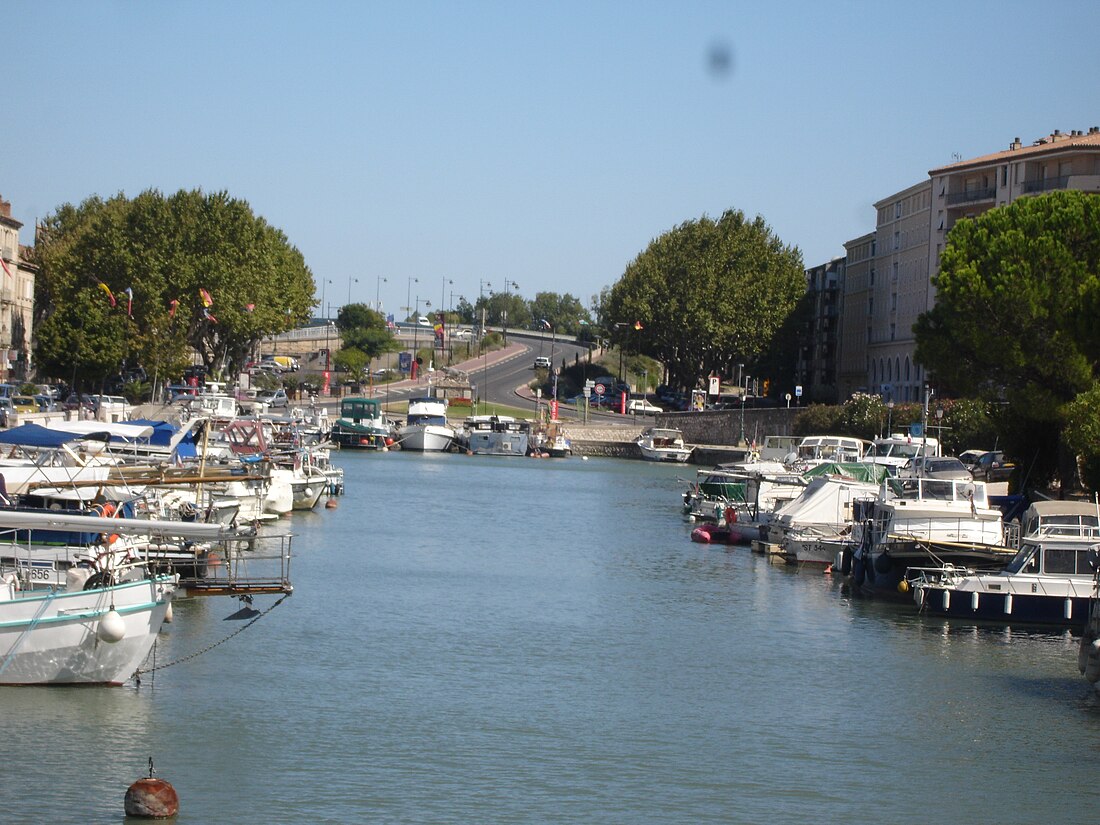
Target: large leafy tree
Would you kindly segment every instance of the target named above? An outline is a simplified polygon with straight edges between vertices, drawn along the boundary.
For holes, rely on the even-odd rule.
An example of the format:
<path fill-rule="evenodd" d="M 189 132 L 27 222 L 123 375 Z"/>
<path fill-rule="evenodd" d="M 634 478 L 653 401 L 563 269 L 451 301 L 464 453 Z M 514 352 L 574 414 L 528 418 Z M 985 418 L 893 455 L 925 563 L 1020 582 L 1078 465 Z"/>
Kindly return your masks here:
<path fill-rule="evenodd" d="M 958 222 L 949 232 L 935 281 L 937 304 L 915 324 L 918 360 L 927 366 L 942 392 L 1001 401 L 998 415 L 1003 447 L 1030 473 L 1030 481 L 1043 482 L 1057 473 L 1065 484 L 1072 479 L 1073 461 L 1061 442 L 1069 402 L 1095 386 L 1100 358 L 1100 326 L 1095 322 L 1100 308 L 1100 197 L 1072 190 L 1019 199 L 1010 204 Z"/>
<path fill-rule="evenodd" d="M 707 217 L 684 223 L 656 239 L 629 265 L 621 279 L 599 301 L 599 320 L 616 344 L 650 356 L 667 365 L 671 383 L 692 388 L 713 370 L 730 377 L 739 363 L 754 364 L 768 350 L 777 331 L 806 290 L 801 252 L 777 239 L 761 216 L 749 221 L 741 211 L 729 210 L 716 220 Z"/>
<path fill-rule="evenodd" d="M 35 245 L 41 270 L 36 282 L 36 331 L 39 372 L 92 385 L 118 370 L 123 361 L 143 364 L 150 375 L 173 376 L 197 353 L 209 370 L 241 368 L 261 337 L 287 330 L 310 316 L 314 281 L 302 257 L 282 232 L 253 214 L 249 205 L 222 192 L 181 191 L 169 197 L 151 189 L 130 200 L 121 194 L 107 200 L 93 197 L 76 206 L 65 204 L 46 220 Z"/>
<path fill-rule="evenodd" d="M 390 330 L 382 314 L 365 304 L 359 303 L 346 305 L 340 309 L 336 323 L 343 346 L 337 356 L 337 364 L 346 367 L 354 362 L 363 366 L 383 354 L 400 350 L 401 346 Z"/>
<path fill-rule="evenodd" d="M 529 315 L 537 325 L 544 322 L 560 334 L 577 334 L 583 325 L 588 324 L 590 320 L 588 311 L 579 299 L 569 293 L 561 294 L 550 292 L 538 292 L 529 304 Z"/>

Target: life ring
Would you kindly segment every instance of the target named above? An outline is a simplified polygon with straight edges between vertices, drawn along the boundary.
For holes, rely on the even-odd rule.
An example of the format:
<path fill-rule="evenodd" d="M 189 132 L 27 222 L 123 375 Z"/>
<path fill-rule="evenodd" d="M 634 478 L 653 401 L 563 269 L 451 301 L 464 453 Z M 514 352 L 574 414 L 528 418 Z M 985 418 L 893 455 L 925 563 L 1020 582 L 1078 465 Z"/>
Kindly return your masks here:
<path fill-rule="evenodd" d="M 737 524 L 737 510 L 731 506 L 725 508 L 724 515 L 725 521 L 727 525 Z"/>

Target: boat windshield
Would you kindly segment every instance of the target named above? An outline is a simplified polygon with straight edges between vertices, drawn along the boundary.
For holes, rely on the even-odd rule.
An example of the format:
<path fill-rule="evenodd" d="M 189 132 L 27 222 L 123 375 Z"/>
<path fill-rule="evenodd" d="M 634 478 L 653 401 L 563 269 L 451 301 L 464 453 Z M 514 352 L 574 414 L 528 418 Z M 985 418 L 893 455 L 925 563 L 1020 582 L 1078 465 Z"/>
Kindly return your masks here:
<path fill-rule="evenodd" d="M 1100 520 L 1096 515 L 1056 514 L 1037 517 L 1029 519 L 1025 533 L 1030 535 L 1080 537 L 1094 539 L 1100 537 Z"/>
<path fill-rule="evenodd" d="M 869 454 L 872 457 L 912 458 L 922 453 L 920 443 L 914 443 L 880 442 L 875 444 Z"/>
<path fill-rule="evenodd" d="M 1021 573 L 1036 574 L 1039 572 L 1038 554 L 1038 547 L 1031 544 L 1025 544 L 1005 567 L 1005 572 L 1009 574 L 1017 574 Z"/>
<path fill-rule="evenodd" d="M 428 425 L 447 426 L 447 417 L 442 415 L 422 414 L 413 414 L 408 417 L 407 422 L 408 425 Z"/>

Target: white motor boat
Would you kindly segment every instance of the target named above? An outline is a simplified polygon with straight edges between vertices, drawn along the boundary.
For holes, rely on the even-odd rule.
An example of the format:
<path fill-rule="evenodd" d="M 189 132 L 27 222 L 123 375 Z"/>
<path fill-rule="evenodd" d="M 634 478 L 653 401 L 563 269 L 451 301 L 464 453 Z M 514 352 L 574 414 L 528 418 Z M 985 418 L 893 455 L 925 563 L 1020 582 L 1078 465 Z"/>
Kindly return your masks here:
<path fill-rule="evenodd" d="M 935 615 L 1010 622 L 1029 622 L 1081 628 L 1087 620 L 1094 582 L 1094 570 L 1090 563 L 1100 542 L 1100 515 L 1095 504 L 1081 501 L 1036 501 L 1025 511 L 1019 551 L 1002 570 L 986 571 L 950 565 L 913 570 L 910 578 L 915 602 L 925 611 Z"/>
<path fill-rule="evenodd" d="M 430 397 L 410 398 L 406 423 L 398 429 L 399 442 L 402 449 L 423 452 L 441 452 L 449 449 L 455 438 L 455 429 L 447 423 L 447 403 L 445 399 Z"/>
<path fill-rule="evenodd" d="M 685 444 L 682 433 L 679 429 L 651 427 L 644 430 L 635 442 L 638 446 L 644 459 L 654 461 L 662 461 L 683 463 L 687 461 L 694 449 Z"/>

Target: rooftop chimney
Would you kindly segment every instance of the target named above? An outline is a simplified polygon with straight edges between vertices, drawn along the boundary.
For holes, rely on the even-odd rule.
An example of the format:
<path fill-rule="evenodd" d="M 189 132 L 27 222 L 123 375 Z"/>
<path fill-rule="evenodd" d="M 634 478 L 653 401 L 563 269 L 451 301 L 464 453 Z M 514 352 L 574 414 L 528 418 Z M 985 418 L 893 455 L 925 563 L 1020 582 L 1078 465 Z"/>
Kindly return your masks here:
<path fill-rule="evenodd" d="M 1021 141 L 1019 137 L 1015 137 L 1013 142 L 1010 145 L 1010 150 L 1019 150 L 1022 146 Z"/>
<path fill-rule="evenodd" d="M 0 217 L 11 217 L 11 203 L 2 199 L 0 196 Z"/>

